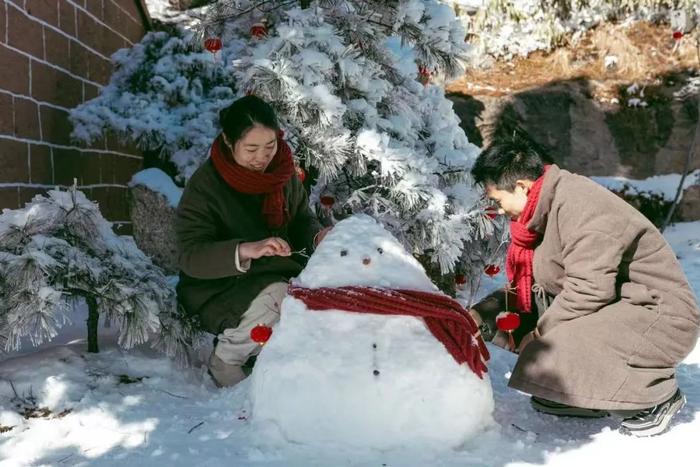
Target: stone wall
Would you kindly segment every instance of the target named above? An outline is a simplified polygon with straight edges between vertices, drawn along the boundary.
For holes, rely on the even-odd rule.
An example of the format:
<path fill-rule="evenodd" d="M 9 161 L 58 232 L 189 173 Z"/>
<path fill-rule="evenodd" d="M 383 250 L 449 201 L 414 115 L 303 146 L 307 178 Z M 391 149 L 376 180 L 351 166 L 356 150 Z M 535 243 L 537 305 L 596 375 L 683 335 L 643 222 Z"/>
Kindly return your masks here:
<path fill-rule="evenodd" d="M 134 148 L 121 145 L 113 138 L 108 136 L 88 147 L 70 140 L 71 125 L 67 117 L 70 109 L 96 96 L 109 79 L 111 72 L 110 55 L 121 48 L 130 47 L 141 39 L 149 27 L 149 17 L 142 0 L 0 0 L 0 209 L 21 207 L 34 196 L 56 186 L 67 187 L 76 179 L 79 187 L 89 197 L 99 203 L 104 215 L 125 233 L 130 231 L 126 186 L 132 174 L 142 167 L 142 155 Z"/>
<path fill-rule="evenodd" d="M 673 95 L 679 86 L 662 86 L 646 89 L 646 107 L 629 107 L 624 100 L 618 105 L 602 104 L 591 98 L 590 84 L 583 79 L 558 83 L 505 96 L 451 94 L 455 109 L 470 140 L 479 145 L 487 144 L 494 131 L 505 131 L 514 124 L 523 127 L 541 144 L 548 148 L 555 162 L 568 169 L 586 175 L 623 176 L 634 179 L 642 179 L 655 175 L 682 172 L 694 136 L 698 118 L 698 100 L 696 95 L 683 100 L 675 99 Z M 700 168 L 700 154 L 694 160 L 691 170 Z"/>

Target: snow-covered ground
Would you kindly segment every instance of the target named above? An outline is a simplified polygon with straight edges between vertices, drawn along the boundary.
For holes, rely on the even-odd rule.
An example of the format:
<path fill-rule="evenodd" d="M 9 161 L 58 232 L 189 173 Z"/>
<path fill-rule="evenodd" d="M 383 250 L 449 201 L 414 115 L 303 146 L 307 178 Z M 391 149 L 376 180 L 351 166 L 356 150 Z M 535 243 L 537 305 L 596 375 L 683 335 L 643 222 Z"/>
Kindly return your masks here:
<path fill-rule="evenodd" d="M 507 378 L 515 362 L 515 356 L 492 346 L 489 371 L 494 393 L 496 425 L 457 449 L 404 448 L 386 451 L 345 447 L 341 440 L 323 449 L 285 441 L 273 427 L 256 425 L 250 419 L 249 379 L 234 389 L 217 390 L 202 368 L 183 370 L 167 359 L 145 348 L 126 353 L 117 349 L 109 330 L 104 330 L 101 354 L 86 354 L 83 340 L 70 341 L 83 333 L 79 311 L 74 326 L 67 329 L 52 345 L 6 358 L 0 365 L 0 466 L 51 465 L 71 465 L 326 466 L 426 466 L 512 466 L 535 465 L 558 466 L 623 465 L 650 466 L 662 464 L 695 465 L 695 444 L 700 428 L 700 345 L 678 368 L 678 381 L 688 401 L 669 432 L 655 438 L 637 439 L 617 433 L 618 418 L 587 420 L 557 418 L 536 413 L 529 407 L 528 396 L 507 388 Z M 700 293 L 700 222 L 679 224 L 668 229 L 665 235 L 677 254 L 696 293 Z M 17 413 L 30 406 L 48 409 L 44 416 L 26 419 Z"/>

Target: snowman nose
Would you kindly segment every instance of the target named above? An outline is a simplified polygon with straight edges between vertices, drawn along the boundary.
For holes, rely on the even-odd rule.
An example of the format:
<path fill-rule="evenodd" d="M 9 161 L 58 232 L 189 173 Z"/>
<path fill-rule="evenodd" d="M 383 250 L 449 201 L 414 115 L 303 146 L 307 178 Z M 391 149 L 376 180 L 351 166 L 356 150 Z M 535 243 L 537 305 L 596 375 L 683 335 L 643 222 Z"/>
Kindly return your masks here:
<path fill-rule="evenodd" d="M 365 266 L 369 265 L 371 262 L 371 258 L 369 256 L 365 256 L 364 258 L 363 256 L 362 262 Z"/>

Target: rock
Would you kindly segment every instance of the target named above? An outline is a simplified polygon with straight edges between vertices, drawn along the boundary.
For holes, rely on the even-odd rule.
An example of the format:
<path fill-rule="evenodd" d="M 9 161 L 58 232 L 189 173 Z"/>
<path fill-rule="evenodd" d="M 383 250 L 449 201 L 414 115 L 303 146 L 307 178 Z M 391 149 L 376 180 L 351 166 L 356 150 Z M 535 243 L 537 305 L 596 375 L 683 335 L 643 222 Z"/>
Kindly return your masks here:
<path fill-rule="evenodd" d="M 602 103 L 594 98 L 596 83 L 580 79 L 557 82 L 507 95 L 453 93 L 448 96 L 453 102 L 455 111 L 462 121 L 462 126 L 471 142 L 486 145 L 498 131 L 506 135 L 516 125 L 523 128 L 541 145 L 548 149 L 555 162 L 564 168 L 583 175 L 615 175 L 642 180 L 653 175 L 682 172 L 698 119 L 698 98 L 693 95 L 680 99 L 673 97 L 680 85 L 666 85 L 662 80 L 658 86 L 646 86 L 644 97 L 645 107 L 629 107 L 625 98 L 620 104 Z M 690 170 L 700 169 L 700 157 L 696 157 Z"/>
<path fill-rule="evenodd" d="M 695 221 L 700 220 L 700 184 L 696 184 L 685 189 L 683 196 L 678 206 L 679 216 L 683 221 Z"/>
<path fill-rule="evenodd" d="M 156 192 L 141 184 L 132 184 L 129 189 L 129 201 L 130 215 L 133 225 L 133 237 L 139 248 L 152 258 L 154 263 L 163 269 L 168 274 L 176 274 L 178 270 L 176 239 L 174 227 L 175 215 L 175 209 L 163 194 Z"/>

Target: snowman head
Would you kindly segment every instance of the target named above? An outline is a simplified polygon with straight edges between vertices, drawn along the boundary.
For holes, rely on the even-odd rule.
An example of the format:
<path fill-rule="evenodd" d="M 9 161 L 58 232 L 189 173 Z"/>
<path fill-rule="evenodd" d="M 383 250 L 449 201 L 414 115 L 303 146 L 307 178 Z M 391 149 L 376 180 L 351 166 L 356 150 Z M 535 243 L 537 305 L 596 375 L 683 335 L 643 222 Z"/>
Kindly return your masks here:
<path fill-rule="evenodd" d="M 355 286 L 363 286 L 430 291 L 437 291 L 437 287 L 431 282 L 421 265 L 413 256 L 406 252 L 402 245 L 374 219 L 366 215 L 355 215 L 338 223 L 318 246 L 304 270 L 295 281 L 296 285 L 309 288 Z"/>

